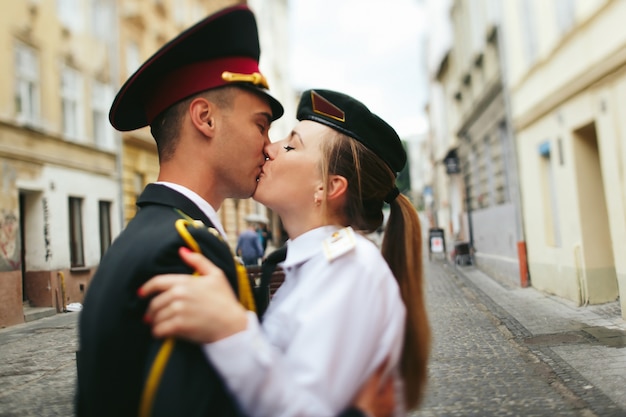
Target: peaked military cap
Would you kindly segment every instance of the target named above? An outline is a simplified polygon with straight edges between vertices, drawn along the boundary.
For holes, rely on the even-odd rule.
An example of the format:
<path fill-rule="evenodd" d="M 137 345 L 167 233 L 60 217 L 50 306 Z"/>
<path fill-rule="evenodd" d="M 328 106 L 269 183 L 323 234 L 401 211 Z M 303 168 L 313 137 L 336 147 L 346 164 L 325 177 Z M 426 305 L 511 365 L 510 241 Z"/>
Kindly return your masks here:
<path fill-rule="evenodd" d="M 267 81 L 260 72 L 258 65 L 260 50 L 256 20 L 251 10 L 245 4 L 227 8 L 207 17 L 183 32 L 163 46 L 138 69 L 122 86 L 113 103 L 109 115 L 110 123 L 117 129 L 123 131 L 133 130 L 151 124 L 155 117 L 172 105 L 196 93 L 225 85 L 235 84 L 252 90 L 266 97 L 272 110 L 272 120 L 278 119 L 284 112 L 282 105 L 269 94 Z"/>
<path fill-rule="evenodd" d="M 297 110 L 297 119 L 314 121 L 323 124 L 359 141 L 382 159 L 396 175 L 401 171 L 406 163 L 407 156 L 399 136 L 391 126 L 367 108 L 363 103 L 345 94 L 328 90 L 315 89 L 303 92 Z"/>

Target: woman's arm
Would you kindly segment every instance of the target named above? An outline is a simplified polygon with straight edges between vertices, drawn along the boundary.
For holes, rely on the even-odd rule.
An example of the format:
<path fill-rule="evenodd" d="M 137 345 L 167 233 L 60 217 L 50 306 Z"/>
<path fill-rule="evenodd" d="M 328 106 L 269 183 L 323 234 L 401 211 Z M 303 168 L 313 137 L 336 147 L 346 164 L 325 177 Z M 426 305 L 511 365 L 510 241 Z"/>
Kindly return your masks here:
<path fill-rule="evenodd" d="M 386 316 L 375 305 L 380 304 L 378 289 L 365 285 L 359 290 L 351 287 L 348 280 L 341 280 L 325 291 L 332 291 L 332 295 L 319 293 L 309 296 L 307 304 L 301 306 L 302 317 L 289 317 L 300 325 L 295 329 L 277 329 L 283 333 L 288 333 L 288 346 L 279 349 L 268 342 L 253 314 L 249 313 L 245 331 L 241 331 L 245 311 L 239 306 L 229 287 L 220 284 L 219 272 L 206 267 L 208 261 L 194 254 L 183 254 L 199 272 L 209 276 L 198 279 L 170 276 L 159 277 L 144 286 L 145 296 L 166 289 L 152 301 L 147 315 L 156 337 L 173 336 L 184 337 L 197 342 L 214 342 L 205 347 L 208 356 L 240 401 L 246 412 L 255 416 L 333 416 L 350 403 L 358 387 L 383 359 L 375 344 L 387 344 L 387 351 L 401 342 L 403 317 L 389 324 L 379 321 Z M 390 326 L 401 330 L 389 331 Z M 311 292 L 322 289 L 311 288 Z"/>

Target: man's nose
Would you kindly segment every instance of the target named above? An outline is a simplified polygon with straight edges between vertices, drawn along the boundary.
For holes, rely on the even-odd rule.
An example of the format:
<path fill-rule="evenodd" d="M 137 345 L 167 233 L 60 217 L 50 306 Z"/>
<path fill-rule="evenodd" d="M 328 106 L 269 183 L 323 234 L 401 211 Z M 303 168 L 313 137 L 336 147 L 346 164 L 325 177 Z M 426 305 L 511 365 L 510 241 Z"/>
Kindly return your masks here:
<path fill-rule="evenodd" d="M 266 158 L 266 160 L 270 160 L 275 158 L 277 145 L 280 142 L 276 142 L 274 143 L 269 143 L 264 147 L 264 151 Z"/>

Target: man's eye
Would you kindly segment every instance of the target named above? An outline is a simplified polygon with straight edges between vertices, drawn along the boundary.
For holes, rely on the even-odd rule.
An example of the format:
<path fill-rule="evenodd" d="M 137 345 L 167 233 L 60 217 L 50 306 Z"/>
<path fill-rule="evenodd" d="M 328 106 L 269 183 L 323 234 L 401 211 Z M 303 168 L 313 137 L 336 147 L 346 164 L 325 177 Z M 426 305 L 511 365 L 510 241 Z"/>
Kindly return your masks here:
<path fill-rule="evenodd" d="M 284 148 L 287 152 L 291 150 L 295 149 L 295 148 L 288 145 L 286 146 L 284 146 Z"/>

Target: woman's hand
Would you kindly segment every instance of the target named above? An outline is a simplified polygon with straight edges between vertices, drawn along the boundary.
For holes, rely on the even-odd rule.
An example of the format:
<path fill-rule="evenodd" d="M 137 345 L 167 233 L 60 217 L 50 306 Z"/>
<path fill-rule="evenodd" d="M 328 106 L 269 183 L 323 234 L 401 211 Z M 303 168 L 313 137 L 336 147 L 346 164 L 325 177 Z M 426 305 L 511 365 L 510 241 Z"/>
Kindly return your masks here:
<path fill-rule="evenodd" d="M 184 274 L 168 274 L 155 276 L 143 285 L 137 293 L 143 298 L 153 296 L 143 320 L 152 326 L 152 333 L 156 338 L 177 337 L 200 343 L 209 343 L 222 339 L 245 329 L 247 325 L 247 312 L 239 303 L 222 270 L 201 254 L 195 253 L 184 247 L 179 250 L 180 257 L 201 276 L 195 276 Z"/>

